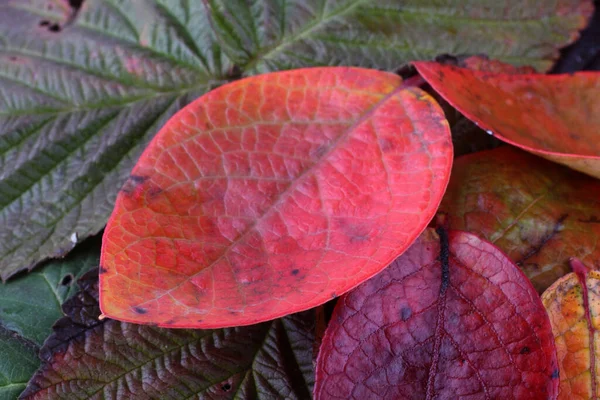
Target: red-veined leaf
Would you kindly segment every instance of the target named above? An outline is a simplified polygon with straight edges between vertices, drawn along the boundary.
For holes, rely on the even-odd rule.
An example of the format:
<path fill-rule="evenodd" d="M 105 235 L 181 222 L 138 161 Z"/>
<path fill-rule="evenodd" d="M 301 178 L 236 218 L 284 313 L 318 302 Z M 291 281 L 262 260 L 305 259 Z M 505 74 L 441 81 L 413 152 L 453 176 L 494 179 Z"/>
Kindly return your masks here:
<path fill-rule="evenodd" d="M 484 71 L 431 62 L 415 62 L 415 66 L 426 81 L 451 104 L 490 133 L 502 140 L 525 150 L 591 175 L 600 178 L 600 142 L 597 137 L 600 127 L 600 102 L 598 98 L 600 91 L 600 72 L 584 72 L 560 75 L 548 75 L 529 73 Z M 471 68 L 482 68 L 472 63 Z"/>
<path fill-rule="evenodd" d="M 457 158 L 452 171 L 452 176 L 439 210 L 449 216 L 450 226 L 477 234 L 502 249 L 523 271 L 531 280 L 535 288 L 541 293 L 559 278 L 570 272 L 568 261 L 570 256 L 580 257 L 587 264 L 599 267 L 600 248 L 597 244 L 600 240 L 600 181 L 590 177 L 509 146 L 505 146 L 494 150 L 476 153 Z"/>
<path fill-rule="evenodd" d="M 104 315 L 121 320 L 170 327 L 220 327 L 252 324 L 314 307 L 349 290 L 380 271 L 412 243 L 433 216 L 446 186 L 452 161 L 452 150 L 448 125 L 434 99 L 418 88 L 404 85 L 397 75 L 372 70 L 339 67 L 295 70 L 248 78 L 222 87 L 198 99 L 172 118 L 147 148 L 121 191 L 105 232 L 101 259 L 100 302 Z"/>
<path fill-rule="evenodd" d="M 551 327 L 540 299 L 527 279 L 511 261 L 494 246 L 466 232 L 441 230 L 439 236 L 429 228 L 406 252 L 381 273 L 340 299 L 324 338 L 317 362 L 315 389 L 315 399 L 516 399 L 555 399 L 558 386 L 558 371 Z"/>
<path fill-rule="evenodd" d="M 600 388 L 600 318 L 600 271 L 589 271 L 579 260 L 575 259 L 571 261 L 575 272 L 567 275 L 557 281 L 543 293 L 542 300 L 550 318 L 555 340 L 560 371 L 559 399 L 563 400 L 582 399 L 598 399 Z"/>

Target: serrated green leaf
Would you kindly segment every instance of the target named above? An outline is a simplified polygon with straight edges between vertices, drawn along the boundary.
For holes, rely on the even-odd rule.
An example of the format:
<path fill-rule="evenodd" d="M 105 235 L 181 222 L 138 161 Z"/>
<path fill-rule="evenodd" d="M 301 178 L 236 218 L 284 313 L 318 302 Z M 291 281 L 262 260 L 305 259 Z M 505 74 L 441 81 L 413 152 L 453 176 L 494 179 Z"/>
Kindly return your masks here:
<path fill-rule="evenodd" d="M 554 0 L 523 1 L 510 7 L 501 2 L 456 0 L 429 4 L 414 0 L 129 0 L 86 0 L 79 10 L 73 10 L 63 0 L 5 0 L 0 3 L 0 277 L 4 279 L 47 258 L 63 256 L 77 241 L 98 232 L 105 224 L 118 191 L 141 152 L 160 127 L 182 107 L 201 94 L 238 75 L 304 66 L 345 64 L 391 70 L 412 59 L 428 59 L 442 53 L 483 53 L 516 64 L 530 63 L 541 69 L 549 68 L 558 48 L 573 40 L 591 12 L 591 0 L 566 0 L 558 5 Z"/>
<path fill-rule="evenodd" d="M 3 330 L 0 326 L 0 400 L 14 400 L 25 388 L 29 379 L 40 364 L 37 354 L 37 348 L 26 342 L 21 340 L 13 335 L 10 331 Z"/>
<path fill-rule="evenodd" d="M 61 256 L 73 248 L 77 241 L 98 232 L 105 224 L 117 192 L 143 148 L 167 119 L 188 102 L 204 92 L 221 79 L 221 56 L 214 42 L 204 5 L 200 2 L 158 1 L 86 1 L 74 17 L 63 1 L 13 0 L 0 4 L 0 276 L 5 279 L 21 269 L 31 267 L 44 258 Z M 48 28 L 60 26 L 58 33 Z"/>
<path fill-rule="evenodd" d="M 592 12 L 592 1 L 570 0 L 561 3 L 551 0 L 534 1 L 530 0 L 510 3 L 493 0 L 461 0 L 439 1 L 405 0 L 292 0 L 284 1 L 262 0 L 208 0 L 214 13 L 215 25 L 225 52 L 246 72 L 262 72 L 318 65 L 352 65 L 392 70 L 409 61 L 431 59 L 440 54 L 483 54 L 515 65 L 531 65 L 540 70 L 548 70 L 558 55 L 557 49 L 571 42 L 577 35 L 577 30 L 583 28 Z"/>
<path fill-rule="evenodd" d="M 65 303 L 64 310 L 67 316 L 56 323 L 54 333 L 45 343 L 39 354 L 45 362 L 30 381 L 21 399 L 119 398 L 168 400 L 173 399 L 227 398 L 250 399 L 309 399 L 314 383 L 312 363 L 315 320 L 314 309 L 262 324 L 218 330 L 190 330 L 157 328 L 152 326 L 131 324 L 108 319 L 99 321 L 97 271 L 91 271 L 81 279 L 83 291 Z"/>

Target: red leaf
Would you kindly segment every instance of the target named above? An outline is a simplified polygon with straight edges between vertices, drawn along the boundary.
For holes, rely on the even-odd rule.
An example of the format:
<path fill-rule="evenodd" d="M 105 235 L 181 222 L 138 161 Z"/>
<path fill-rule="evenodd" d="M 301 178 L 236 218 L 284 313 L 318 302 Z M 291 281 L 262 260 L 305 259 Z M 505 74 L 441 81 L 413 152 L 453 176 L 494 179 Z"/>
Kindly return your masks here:
<path fill-rule="evenodd" d="M 592 72 L 558 75 L 511 73 L 499 73 L 462 68 L 431 62 L 415 62 L 415 66 L 426 81 L 444 98 L 466 116 L 500 139 L 525 150 L 591 175 L 600 178 L 600 141 L 596 138 L 600 128 L 600 102 L 597 97 L 600 92 L 600 73 Z M 498 70 L 480 66 L 475 62 L 468 65 L 472 68 Z"/>
<path fill-rule="evenodd" d="M 104 236 L 101 263 L 101 305 L 104 315 L 124 321 L 156 324 L 167 327 L 221 327 L 252 324 L 314 307 L 352 288 L 380 271 L 413 242 L 434 215 L 447 183 L 452 159 L 450 133 L 442 112 L 431 97 L 418 88 L 404 86 L 397 75 L 371 70 L 339 67 L 297 70 L 252 77 L 221 87 L 190 104 L 167 123 L 145 151 L 119 195 Z"/>
<path fill-rule="evenodd" d="M 324 338 L 317 363 L 315 393 L 317 399 L 512 399 L 555 399 L 558 387 L 557 362 L 550 324 L 540 299 L 526 277 L 496 247 L 466 232 L 451 231 L 449 235 L 442 230 L 439 236 L 430 228 L 406 252 L 381 273 L 340 299 Z"/>

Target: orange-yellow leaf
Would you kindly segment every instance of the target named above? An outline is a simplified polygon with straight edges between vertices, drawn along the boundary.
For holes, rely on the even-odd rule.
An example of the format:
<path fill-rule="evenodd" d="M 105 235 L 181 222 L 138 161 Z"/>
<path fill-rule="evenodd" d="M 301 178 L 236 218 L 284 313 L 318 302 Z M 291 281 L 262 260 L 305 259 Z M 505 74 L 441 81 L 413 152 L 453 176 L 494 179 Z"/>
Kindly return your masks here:
<path fill-rule="evenodd" d="M 564 276 L 547 289 L 542 296 L 542 301 L 549 315 L 555 340 L 560 371 L 559 399 L 566 400 L 598 399 L 600 384 L 600 315 L 600 271 L 589 271 L 577 260 L 573 260 L 572 264 L 575 272 Z"/>

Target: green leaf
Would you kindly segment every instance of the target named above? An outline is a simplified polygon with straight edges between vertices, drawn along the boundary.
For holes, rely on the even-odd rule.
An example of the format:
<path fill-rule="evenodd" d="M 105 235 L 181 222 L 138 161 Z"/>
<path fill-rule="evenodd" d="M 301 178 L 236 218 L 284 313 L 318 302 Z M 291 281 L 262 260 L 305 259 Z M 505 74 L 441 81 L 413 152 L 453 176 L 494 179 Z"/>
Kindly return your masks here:
<path fill-rule="evenodd" d="M 312 357 L 315 317 L 312 310 L 262 324 L 219 330 L 192 330 L 168 329 L 125 323 L 109 319 L 99 320 L 97 273 L 94 269 L 80 280 L 83 291 L 65 303 L 64 309 L 66 316 L 55 325 L 55 331 L 45 343 L 39 354 L 45 362 L 30 381 L 21 399 L 106 398 L 172 399 L 209 398 L 307 399 L 311 397 L 314 380 L 312 369 Z"/>
<path fill-rule="evenodd" d="M 442 53 L 459 54 L 483 54 L 515 65 L 531 65 L 540 70 L 548 70 L 558 56 L 558 48 L 566 45 L 577 37 L 576 31 L 584 27 L 593 10 L 592 2 L 587 0 L 567 0 L 563 2 L 526 0 L 509 5 L 505 2 L 493 0 L 460 0 L 446 1 L 398 0 L 295 0 L 284 1 L 262 0 L 207 0 L 213 10 L 215 23 L 224 51 L 245 71 L 262 72 L 318 65 L 354 65 L 392 70 L 409 61 L 430 59 Z"/>
<path fill-rule="evenodd" d="M 553 0 L 533 0 L 508 8 L 500 2 L 455 0 L 443 6 L 407 0 L 203 0 L 146 0 L 142 1 L 86 0 L 78 11 L 69 8 L 64 0 L 5 0 L 0 3 L 0 276 L 4 280 L 21 270 L 31 268 L 43 259 L 64 256 L 79 240 L 98 232 L 105 225 L 118 190 L 142 151 L 166 120 L 196 97 L 234 77 L 244 74 L 313 65 L 356 65 L 390 70 L 413 59 L 429 59 L 441 53 L 483 53 L 516 64 L 528 63 L 548 70 L 560 47 L 572 41 L 592 10 L 591 0 L 566 0 L 559 5 Z"/>
<path fill-rule="evenodd" d="M 81 239 L 98 232 L 105 224 L 118 190 L 140 153 L 155 133 L 177 110 L 221 81 L 222 58 L 214 41 L 203 2 L 116 1 L 86 1 L 77 13 L 66 10 L 64 1 L 10 0 L 0 3 L 0 274 L 4 279 L 25 268 L 30 268 L 42 259 L 64 255 Z"/>
<path fill-rule="evenodd" d="M 21 340 L 12 333 L 4 329 L 0 325 L 0 400 L 14 400 L 25 389 L 27 382 L 39 365 L 39 360 L 37 357 L 37 348 L 26 341 Z"/>
<path fill-rule="evenodd" d="M 28 381 L 40 364 L 37 354 L 46 337 L 52 332 L 52 325 L 64 315 L 61 308 L 63 302 L 77 291 L 76 280 L 87 271 L 98 266 L 100 243 L 100 237 L 89 240 L 75 249 L 66 259 L 51 261 L 37 271 L 19 277 L 4 284 L 0 284 L 0 400 L 17 398 L 18 394 L 23 391 Z"/>
<path fill-rule="evenodd" d="M 4 284 L 0 284 L 0 327 L 9 330 L 20 337 L 41 346 L 48 335 L 52 332 L 51 328 L 55 321 L 63 316 L 61 307 L 64 301 L 75 293 L 77 289 L 76 281 L 79 277 L 92 268 L 97 267 L 99 260 L 100 238 L 96 237 L 79 246 L 64 260 L 54 260 L 47 263 L 41 268 L 31 273 L 19 277 Z"/>

